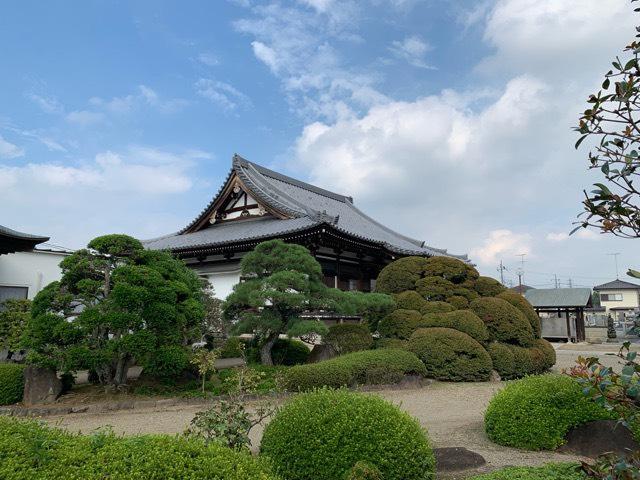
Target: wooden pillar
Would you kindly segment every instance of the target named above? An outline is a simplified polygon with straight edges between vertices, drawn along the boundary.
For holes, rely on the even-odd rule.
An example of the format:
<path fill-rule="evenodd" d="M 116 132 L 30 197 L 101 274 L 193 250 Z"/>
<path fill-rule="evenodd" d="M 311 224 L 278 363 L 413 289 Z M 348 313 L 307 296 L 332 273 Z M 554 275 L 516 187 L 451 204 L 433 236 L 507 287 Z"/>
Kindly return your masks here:
<path fill-rule="evenodd" d="M 334 251 L 336 255 L 336 260 L 334 282 L 334 288 L 339 288 L 340 263 L 340 255 L 343 251 L 339 249 L 334 249 Z"/>
<path fill-rule="evenodd" d="M 567 338 L 567 342 L 570 343 L 571 343 L 572 339 L 571 334 L 571 327 L 570 322 L 569 309 L 566 309 L 565 312 L 566 318 Z"/>

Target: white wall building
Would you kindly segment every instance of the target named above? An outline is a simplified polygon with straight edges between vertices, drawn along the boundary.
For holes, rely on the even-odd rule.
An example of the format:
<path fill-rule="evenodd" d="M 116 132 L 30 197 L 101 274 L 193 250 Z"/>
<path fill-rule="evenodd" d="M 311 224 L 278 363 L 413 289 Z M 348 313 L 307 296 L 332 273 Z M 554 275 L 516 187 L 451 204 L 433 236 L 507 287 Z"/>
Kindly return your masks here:
<path fill-rule="evenodd" d="M 601 306 L 605 308 L 606 314 L 610 314 L 619 320 L 624 322 L 625 316 L 635 315 L 634 313 L 640 306 L 640 285 L 617 279 L 616 280 L 600 285 L 594 287 L 593 290 L 599 293 Z"/>
<path fill-rule="evenodd" d="M 24 298 L 33 299 L 35 295 L 51 282 L 60 280 L 61 276 L 60 263 L 70 252 L 55 250 L 41 250 L 35 249 L 31 251 L 11 253 L 0 256 L 0 302 L 9 298 Z"/>

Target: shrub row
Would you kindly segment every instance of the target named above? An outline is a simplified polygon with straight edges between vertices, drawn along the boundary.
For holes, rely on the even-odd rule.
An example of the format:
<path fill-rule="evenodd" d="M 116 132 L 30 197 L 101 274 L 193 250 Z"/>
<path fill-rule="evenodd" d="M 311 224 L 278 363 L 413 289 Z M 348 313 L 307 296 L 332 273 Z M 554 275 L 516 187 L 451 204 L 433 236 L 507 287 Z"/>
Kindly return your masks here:
<path fill-rule="evenodd" d="M 485 297 L 473 301 L 470 305 L 471 310 L 474 311 L 487 326 L 491 340 L 523 346 L 529 346 L 533 343 L 534 337 L 532 328 L 529 322 L 522 312 L 508 302 L 500 298 L 489 297 Z"/>
<path fill-rule="evenodd" d="M 563 444 L 565 436 L 570 429 L 581 424 L 594 420 L 613 418 L 612 414 L 583 395 L 581 387 L 575 380 L 567 376 L 549 374 L 529 377 L 510 383 L 492 399 L 485 414 L 485 429 L 490 439 L 496 443 L 507 446 L 532 450 L 552 450 Z"/>
<path fill-rule="evenodd" d="M 299 365 L 286 370 L 284 380 L 285 388 L 290 391 L 307 391 L 315 388 L 328 387 L 335 388 L 366 384 L 379 384 L 398 383 L 405 375 L 414 374 L 425 376 L 426 372 L 425 366 L 415 355 L 407 351 L 396 349 L 378 349 L 351 353 L 328 360 L 313 364 Z"/>
<path fill-rule="evenodd" d="M 382 478 L 386 480 L 425 480 L 434 478 L 435 462 L 432 450 L 425 433 L 418 422 L 396 406 L 378 397 L 341 390 L 336 391 L 320 390 L 316 392 L 298 395 L 281 409 L 265 429 L 260 448 L 261 454 L 270 458 L 276 471 L 288 480 L 308 480 L 312 479 L 335 480 L 371 478 Z M 363 476 L 369 473 L 376 476 Z"/>
<path fill-rule="evenodd" d="M 527 348 L 513 345 L 496 342 L 490 344 L 487 348 L 492 360 L 494 368 L 503 379 L 507 379 L 518 378 L 527 375 L 542 373 L 550 369 L 556 363 L 556 355 L 555 351 L 549 342 L 540 338 L 533 341 L 532 346 Z"/>
<path fill-rule="evenodd" d="M 538 467 L 508 467 L 486 474 L 471 477 L 469 480 L 586 480 L 587 476 L 580 471 L 580 465 L 575 463 L 553 463 Z"/>
<path fill-rule="evenodd" d="M 212 443 L 208 445 L 199 440 L 163 435 L 124 437 L 117 437 L 111 433 L 102 432 L 87 436 L 73 434 L 57 429 L 47 427 L 33 420 L 18 420 L 7 417 L 0 417 L 0 478 L 10 480 L 27 479 L 67 479 L 100 480 L 107 478 L 123 480 L 147 479 L 151 480 L 176 479 L 200 479 L 204 478 L 234 480 L 244 480 L 248 478 L 259 480 L 276 480 L 277 478 L 262 459 L 255 459 L 247 452 L 239 452 Z"/>
<path fill-rule="evenodd" d="M 429 313 L 422 315 L 417 311 L 413 310 L 399 309 L 386 316 L 380 323 L 379 328 L 379 333 L 385 338 L 389 338 L 408 339 L 418 328 L 437 327 L 453 328 L 467 334 L 478 341 L 482 343 L 486 342 L 489 338 L 488 330 L 485 324 L 475 313 L 470 310 L 460 310 Z M 431 303 L 442 303 L 440 302 L 428 302 Z"/>
<path fill-rule="evenodd" d="M 19 364 L 11 363 L 0 363 L 0 405 L 7 405 L 17 403 L 22 400 L 24 387 L 24 366 Z"/>

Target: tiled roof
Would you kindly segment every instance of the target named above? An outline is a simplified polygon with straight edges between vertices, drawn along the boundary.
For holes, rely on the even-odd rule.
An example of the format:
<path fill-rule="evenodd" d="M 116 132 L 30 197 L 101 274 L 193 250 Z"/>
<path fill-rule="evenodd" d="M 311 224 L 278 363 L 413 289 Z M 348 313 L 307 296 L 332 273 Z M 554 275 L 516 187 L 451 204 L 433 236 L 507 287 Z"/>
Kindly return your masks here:
<path fill-rule="evenodd" d="M 18 251 L 25 251 L 33 249 L 38 244 L 48 241 L 50 237 L 29 234 L 17 231 L 4 226 L 0 225 L 0 254 L 12 253 Z"/>
<path fill-rule="evenodd" d="M 556 289 L 530 289 L 525 292 L 525 298 L 531 303 L 533 307 L 548 307 L 552 308 L 573 307 L 585 307 L 589 304 L 591 297 L 591 289 L 587 288 L 560 288 Z"/>
<path fill-rule="evenodd" d="M 235 243 L 244 240 L 272 238 L 289 233 L 301 231 L 324 224 L 329 225 L 336 230 L 355 238 L 377 244 L 393 252 L 404 255 L 453 256 L 467 260 L 466 254 L 460 256 L 448 254 L 446 250 L 429 247 L 424 242 L 410 238 L 393 231 L 371 218 L 354 206 L 353 198 L 316 187 L 255 164 L 235 155 L 233 159 L 232 170 L 226 180 L 225 185 L 235 173 L 259 202 L 281 212 L 291 218 L 281 219 L 270 217 L 256 220 L 250 219 L 210 225 L 198 231 L 188 233 L 193 226 L 202 222 L 203 218 L 211 214 L 210 209 L 224 189 L 224 185 L 199 216 L 180 232 L 145 242 L 145 246 L 154 249 L 179 249 L 198 248 Z"/>
<path fill-rule="evenodd" d="M 604 290 L 613 289 L 617 290 L 626 289 L 640 290 L 640 285 L 625 281 L 617 279 L 616 280 L 599 285 L 592 288 L 597 291 L 600 290 Z"/>

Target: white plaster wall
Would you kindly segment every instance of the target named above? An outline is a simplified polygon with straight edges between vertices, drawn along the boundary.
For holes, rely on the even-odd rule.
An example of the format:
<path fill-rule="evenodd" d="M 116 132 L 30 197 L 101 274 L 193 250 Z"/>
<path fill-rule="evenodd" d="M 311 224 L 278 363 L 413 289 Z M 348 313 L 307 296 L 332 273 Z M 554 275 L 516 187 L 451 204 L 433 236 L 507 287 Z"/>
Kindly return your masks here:
<path fill-rule="evenodd" d="M 215 295 L 217 298 L 224 299 L 232 292 L 233 286 L 240 282 L 240 269 L 236 270 L 219 272 L 213 272 L 205 274 L 210 282 L 213 286 Z"/>
<path fill-rule="evenodd" d="M 627 308 L 631 309 L 636 308 L 640 306 L 639 302 L 638 291 L 636 290 L 601 290 L 598 292 L 602 295 L 603 294 L 622 294 L 622 301 L 603 301 L 601 298 L 601 305 L 605 307 L 607 314 L 611 308 Z"/>
<path fill-rule="evenodd" d="M 48 284 L 61 278 L 61 271 L 58 264 L 65 258 L 66 254 L 55 252 L 34 251 L 32 252 L 21 252 L 10 254 L 0 255 L 0 285 L 5 286 L 11 286 L 28 287 L 28 298 L 33 299 L 38 292 Z"/>

